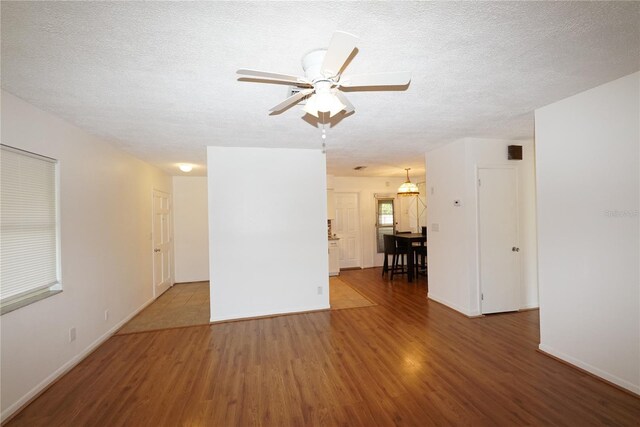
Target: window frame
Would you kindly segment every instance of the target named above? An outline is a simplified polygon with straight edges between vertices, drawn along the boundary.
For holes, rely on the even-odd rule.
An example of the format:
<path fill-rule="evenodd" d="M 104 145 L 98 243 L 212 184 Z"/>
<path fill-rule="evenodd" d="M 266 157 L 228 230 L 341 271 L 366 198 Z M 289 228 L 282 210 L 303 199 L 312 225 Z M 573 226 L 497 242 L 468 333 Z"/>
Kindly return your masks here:
<path fill-rule="evenodd" d="M 380 247 L 381 244 L 379 240 L 380 228 L 391 228 L 392 233 L 390 234 L 395 234 L 396 224 L 396 210 L 395 197 L 391 196 L 376 194 L 375 197 L 375 213 L 376 217 L 375 222 L 375 230 L 376 252 L 377 254 L 384 253 L 384 246 Z M 380 204 L 385 202 L 390 202 L 392 207 L 392 224 L 388 225 L 382 225 L 378 222 L 380 218 Z"/>

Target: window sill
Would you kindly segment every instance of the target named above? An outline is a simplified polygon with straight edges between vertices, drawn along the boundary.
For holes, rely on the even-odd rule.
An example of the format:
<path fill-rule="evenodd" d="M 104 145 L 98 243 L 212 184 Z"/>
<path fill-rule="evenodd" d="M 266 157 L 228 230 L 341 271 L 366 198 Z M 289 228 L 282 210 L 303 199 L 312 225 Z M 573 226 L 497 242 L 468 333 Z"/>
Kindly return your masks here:
<path fill-rule="evenodd" d="M 63 290 L 48 290 L 31 296 L 0 306 L 0 316 L 10 312 L 55 295 L 61 293 Z"/>

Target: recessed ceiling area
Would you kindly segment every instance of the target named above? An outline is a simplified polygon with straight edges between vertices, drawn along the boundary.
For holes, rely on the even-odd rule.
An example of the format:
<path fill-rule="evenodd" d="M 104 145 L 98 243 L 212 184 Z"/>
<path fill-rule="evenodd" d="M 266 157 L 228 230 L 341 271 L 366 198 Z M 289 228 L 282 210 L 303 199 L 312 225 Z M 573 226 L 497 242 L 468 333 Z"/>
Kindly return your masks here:
<path fill-rule="evenodd" d="M 289 94 L 287 85 L 240 82 L 235 70 L 245 67 L 302 76 L 301 57 L 310 50 L 327 46 L 334 30 L 346 31 L 360 37 L 358 52 L 348 66 L 349 74 L 390 71 L 412 71 L 412 81 L 405 91 L 364 91 L 347 93 L 356 111 L 325 130 L 328 173 L 343 176 L 403 176 L 406 166 L 416 175 L 424 171 L 424 152 L 462 137 L 533 139 L 533 110 L 640 69 L 640 2 L 123 2 L 1 2 L 1 68 L 3 89 L 96 135 L 104 137 L 118 147 L 173 174 L 179 174 L 176 163 L 196 164 L 193 173 L 205 174 L 206 146 L 321 148 L 321 129 L 304 120 L 300 105 L 275 116 L 267 110 Z M 354 171 L 357 165 L 367 165 L 366 171 Z"/>

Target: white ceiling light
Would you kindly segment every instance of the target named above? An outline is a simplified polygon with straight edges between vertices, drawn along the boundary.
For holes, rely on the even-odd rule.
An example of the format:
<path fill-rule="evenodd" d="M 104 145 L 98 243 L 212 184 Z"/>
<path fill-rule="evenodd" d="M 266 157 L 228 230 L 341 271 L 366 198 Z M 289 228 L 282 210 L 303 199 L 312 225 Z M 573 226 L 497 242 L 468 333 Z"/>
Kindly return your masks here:
<path fill-rule="evenodd" d="M 397 195 L 400 196 L 414 196 L 419 195 L 419 190 L 417 186 L 411 182 L 409 176 L 409 172 L 410 168 L 405 168 L 406 172 L 406 181 L 398 188 Z"/>
<path fill-rule="evenodd" d="M 193 167 L 193 165 L 184 163 L 179 165 L 179 169 L 183 172 L 187 172 L 187 173 L 192 171 Z"/>
<path fill-rule="evenodd" d="M 311 96 L 303 108 L 305 112 L 312 115 L 317 118 L 319 118 L 319 114 L 328 112 L 330 117 L 332 117 L 336 114 L 345 109 L 346 107 L 334 94 L 328 93 L 319 93 Z"/>

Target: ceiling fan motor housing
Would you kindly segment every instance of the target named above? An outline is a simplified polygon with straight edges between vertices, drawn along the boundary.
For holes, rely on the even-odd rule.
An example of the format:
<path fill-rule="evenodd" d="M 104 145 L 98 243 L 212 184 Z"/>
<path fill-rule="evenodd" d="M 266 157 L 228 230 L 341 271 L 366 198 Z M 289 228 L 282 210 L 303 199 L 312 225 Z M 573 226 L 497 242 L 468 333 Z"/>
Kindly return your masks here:
<path fill-rule="evenodd" d="M 321 69 L 327 50 L 328 49 L 315 49 L 306 54 L 302 59 L 302 66 L 305 73 L 305 77 L 312 82 L 315 80 L 326 78 L 321 74 Z"/>

